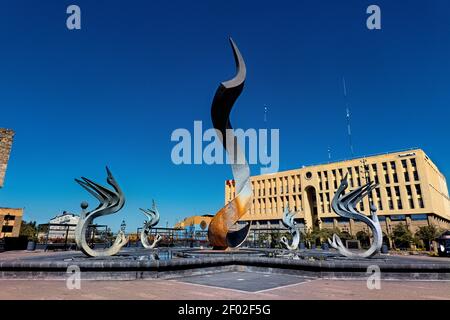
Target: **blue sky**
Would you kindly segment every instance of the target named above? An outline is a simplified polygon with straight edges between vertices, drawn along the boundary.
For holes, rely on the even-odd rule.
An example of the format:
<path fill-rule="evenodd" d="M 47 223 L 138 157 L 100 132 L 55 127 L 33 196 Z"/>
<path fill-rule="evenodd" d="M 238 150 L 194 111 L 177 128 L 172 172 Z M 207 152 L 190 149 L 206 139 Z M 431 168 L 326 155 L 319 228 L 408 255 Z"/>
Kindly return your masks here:
<path fill-rule="evenodd" d="M 447 0 L 421 1 L 241 1 L 184 0 L 122 1 L 49 0 L 43 1 L 4 0 L 0 4 L 0 127 L 12 128 L 17 132 L 4 187 L 0 192 L 0 206 L 25 207 L 25 219 L 44 222 L 64 210 L 78 213 L 81 200 L 95 201 L 72 179 L 83 176 L 105 183 L 104 165 L 109 165 L 125 192 L 127 200 L 125 208 L 117 214 L 99 220 L 117 229 L 123 218 L 131 231 L 142 224 L 143 217 L 137 208 L 150 206 L 152 197 L 156 199 L 162 216 L 160 224 L 164 225 L 193 214 L 215 213 L 223 204 L 224 180 L 232 176 L 228 165 L 207 165 L 177 166 L 172 164 L 170 135 L 175 128 L 192 128 L 194 120 L 201 120 L 210 127 L 210 105 L 218 84 L 234 75 L 234 63 L 227 38 L 232 35 L 243 55 L 248 69 L 246 86 L 232 113 L 233 126 L 246 129 L 264 127 L 263 117 L 264 103 L 270 106 L 268 127 L 280 129 L 280 170 L 327 161 L 327 147 L 332 147 L 332 159 L 348 158 L 350 154 L 346 132 L 345 103 L 342 91 L 342 76 L 346 78 L 351 113 L 355 155 L 363 155 L 411 147 L 422 147 L 446 176 L 450 176 L 448 128 L 450 93 L 450 4 Z M 80 5 L 82 13 L 82 30 L 70 31 L 66 28 L 66 7 L 71 4 Z M 382 30 L 371 31 L 366 28 L 366 7 L 371 4 L 380 5 L 382 14 Z M 252 173 L 259 173 L 258 166 L 253 166 Z"/>

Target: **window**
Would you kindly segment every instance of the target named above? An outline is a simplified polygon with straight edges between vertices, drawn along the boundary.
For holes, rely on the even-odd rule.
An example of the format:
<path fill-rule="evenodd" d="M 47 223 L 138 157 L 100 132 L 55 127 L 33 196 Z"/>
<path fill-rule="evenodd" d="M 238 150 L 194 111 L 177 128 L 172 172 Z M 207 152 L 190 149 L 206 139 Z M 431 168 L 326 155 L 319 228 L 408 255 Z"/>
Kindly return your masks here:
<path fill-rule="evenodd" d="M 406 215 L 391 215 L 390 217 L 392 221 L 404 221 L 406 219 L 405 216 Z"/>
<path fill-rule="evenodd" d="M 333 169 L 332 172 L 334 187 L 336 190 L 337 188 L 337 183 L 336 174 L 336 170 Z"/>
<path fill-rule="evenodd" d="M 406 185 L 407 194 L 408 196 L 412 196 L 411 186 L 410 185 Z"/>
<path fill-rule="evenodd" d="M 417 181 L 419 181 L 419 176 L 417 170 L 416 170 L 414 171 L 413 172 L 414 180 Z"/>
<path fill-rule="evenodd" d="M 413 168 L 416 168 L 416 162 L 415 158 L 411 158 L 410 161 Z"/>
<path fill-rule="evenodd" d="M 358 167 L 355 167 L 355 172 L 357 180 L 357 186 L 360 186 L 361 184 L 361 182 L 359 172 Z"/>
<path fill-rule="evenodd" d="M 376 196 L 379 200 L 381 198 L 380 189 L 378 188 L 375 189 Z"/>
<path fill-rule="evenodd" d="M 405 159 L 401 161 L 402 165 L 402 166 L 405 170 L 407 167 L 407 163 Z"/>
<path fill-rule="evenodd" d="M 400 196 L 400 190 L 398 186 L 396 186 L 394 187 L 396 198 L 397 196 L 397 206 L 399 210 L 403 209 L 403 208 Z"/>
<path fill-rule="evenodd" d="M 386 217 L 384 216 L 378 216 L 379 221 L 386 221 Z"/>
<path fill-rule="evenodd" d="M 350 187 L 354 187 L 352 176 L 352 172 L 351 167 L 348 167 L 347 170 L 348 174 L 348 178 L 350 182 Z"/>
<path fill-rule="evenodd" d="M 392 189 L 388 188 L 386 190 L 388 198 L 388 201 L 389 209 L 392 210 L 394 209 L 391 190 Z"/>
<path fill-rule="evenodd" d="M 3 226 L 2 229 L 2 233 L 11 233 L 13 230 L 13 226 Z"/>
<path fill-rule="evenodd" d="M 410 181 L 409 175 L 408 171 L 405 171 L 404 174 L 405 181 L 408 182 Z"/>
<path fill-rule="evenodd" d="M 322 190 L 322 177 L 321 172 L 318 172 L 319 187 L 320 190 Z"/>
<path fill-rule="evenodd" d="M 418 198 L 418 201 L 420 208 L 424 208 L 424 203 L 422 198 Z"/>
<path fill-rule="evenodd" d="M 386 184 L 389 184 L 390 182 L 389 176 L 386 172 L 385 176 L 385 180 Z"/>
<path fill-rule="evenodd" d="M 421 197 L 422 196 L 420 184 L 416 184 L 415 186 L 417 195 Z"/>
<path fill-rule="evenodd" d="M 331 218 L 323 218 L 321 219 L 323 223 L 333 223 L 334 221 L 333 220 L 335 219 Z"/>
<path fill-rule="evenodd" d="M 420 208 L 424 208 L 424 204 L 422 195 L 421 190 L 420 184 L 416 184 L 415 186 L 417 195 L 418 201 Z"/>
<path fill-rule="evenodd" d="M 390 188 L 386 188 L 387 194 L 388 197 L 392 197 L 391 189 Z"/>
<path fill-rule="evenodd" d="M 411 220 L 416 221 L 426 221 L 427 219 L 427 215 L 425 214 L 415 214 L 411 215 Z"/>
<path fill-rule="evenodd" d="M 391 166 L 391 169 L 395 171 L 396 170 L 396 166 L 394 161 L 392 161 L 390 162 Z"/>
<path fill-rule="evenodd" d="M 326 198 L 328 210 L 328 212 L 331 212 L 330 195 L 329 193 L 326 193 Z"/>
<path fill-rule="evenodd" d="M 377 203 L 378 204 L 377 207 L 378 210 L 383 210 L 383 208 L 382 203 L 380 198 Z"/>
<path fill-rule="evenodd" d="M 321 192 L 319 195 L 321 207 L 322 212 L 324 212 L 324 200 L 323 195 Z"/>

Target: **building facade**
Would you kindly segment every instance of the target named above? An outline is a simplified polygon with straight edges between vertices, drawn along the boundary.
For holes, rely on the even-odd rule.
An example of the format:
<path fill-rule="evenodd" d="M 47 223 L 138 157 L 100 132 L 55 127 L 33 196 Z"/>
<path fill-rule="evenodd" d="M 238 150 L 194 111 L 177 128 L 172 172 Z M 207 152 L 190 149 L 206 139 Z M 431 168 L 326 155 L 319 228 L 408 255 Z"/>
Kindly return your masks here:
<path fill-rule="evenodd" d="M 20 229 L 22 221 L 23 213 L 23 209 L 4 208 L 0 208 L 0 238 L 9 237 L 18 237 L 20 233 Z"/>
<path fill-rule="evenodd" d="M 254 195 L 252 208 L 242 217 L 241 221 L 251 221 L 257 227 L 281 227 L 281 217 L 285 207 L 296 213 L 295 218 L 304 229 L 312 230 L 316 228 L 338 228 L 353 235 L 360 231 L 369 231 L 364 223 L 342 218 L 335 214 L 331 207 L 331 202 L 344 176 L 348 175 L 349 186 L 346 192 L 364 184 L 368 181 L 374 181 L 380 185 L 371 194 L 372 201 L 378 208 L 378 214 L 384 234 L 389 235 L 396 224 L 403 223 L 414 233 L 419 226 L 434 225 L 442 229 L 450 229 L 450 204 L 446 179 L 421 148 L 406 151 L 383 154 L 343 161 L 305 167 L 273 174 L 253 176 L 251 180 Z M 234 181 L 228 179 L 225 183 L 225 204 L 229 203 L 235 196 Z M 366 196 L 358 209 L 369 216 L 369 198 Z"/>
<path fill-rule="evenodd" d="M 14 131 L 7 129 L 0 128 L 0 188 L 2 188 L 3 187 L 7 166 L 9 159 L 14 135 Z"/>
<path fill-rule="evenodd" d="M 196 230 L 207 230 L 211 221 L 213 217 L 213 215 L 206 214 L 204 215 L 198 215 L 185 218 L 184 220 L 175 224 L 174 228 L 184 229 L 189 227 L 193 227 Z"/>
<path fill-rule="evenodd" d="M 67 239 L 75 239 L 75 229 L 80 217 L 78 215 L 74 214 L 64 211 L 61 215 L 58 215 L 51 219 L 50 219 L 49 223 L 48 238 L 51 239 L 65 239 L 67 236 Z"/>

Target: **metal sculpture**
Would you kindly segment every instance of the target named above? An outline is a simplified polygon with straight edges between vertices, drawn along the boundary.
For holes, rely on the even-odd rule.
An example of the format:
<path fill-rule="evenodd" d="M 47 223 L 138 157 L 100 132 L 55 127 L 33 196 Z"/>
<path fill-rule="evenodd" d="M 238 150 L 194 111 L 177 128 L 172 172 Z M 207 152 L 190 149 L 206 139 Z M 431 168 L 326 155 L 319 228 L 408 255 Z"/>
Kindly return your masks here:
<path fill-rule="evenodd" d="M 95 218 L 115 213 L 122 209 L 125 203 L 125 199 L 123 193 L 108 167 L 106 167 L 108 184 L 112 186 L 114 190 L 111 190 L 96 183 L 84 177 L 80 178 L 83 180 L 76 179 L 74 180 L 91 194 L 99 200 L 100 204 L 93 210 L 89 212 L 86 212 L 88 205 L 85 201 L 81 204 L 82 212 L 75 231 L 75 240 L 78 247 L 82 252 L 91 257 L 102 257 L 115 255 L 120 251 L 123 246 L 127 244 L 128 240 L 125 236 L 124 231 L 120 230 L 113 244 L 109 248 L 102 250 L 95 250 L 90 247 L 86 239 L 86 234 L 89 227 Z"/>
<path fill-rule="evenodd" d="M 230 41 L 233 51 L 237 73 L 233 79 L 221 83 L 217 89 L 212 103 L 211 112 L 212 121 L 217 134 L 229 156 L 231 164 L 233 176 L 235 181 L 236 197 L 216 214 L 211 221 L 208 230 L 208 239 L 213 248 L 222 250 L 239 247 L 244 242 L 248 235 L 250 230 L 250 222 L 238 230 L 230 230 L 243 215 L 250 209 L 252 201 L 252 190 L 250 180 L 250 170 L 246 160 L 245 155 L 240 149 L 235 135 L 234 135 L 229 117 L 231 110 L 235 102 L 243 90 L 246 74 L 246 67 L 242 55 L 234 42 L 230 37 Z"/>
<path fill-rule="evenodd" d="M 288 240 L 285 236 L 281 237 L 280 241 L 289 251 L 297 250 L 300 240 L 300 232 L 299 228 L 297 224 L 294 220 L 295 213 L 290 212 L 289 208 L 287 207 L 286 207 L 283 214 L 282 222 L 285 227 L 288 228 L 289 232 L 292 236 L 292 241 L 290 245 L 288 241 Z"/>
<path fill-rule="evenodd" d="M 157 225 L 160 219 L 160 214 L 156 207 L 155 201 L 153 200 L 152 209 L 145 209 L 139 208 L 147 218 L 149 220 L 145 222 L 141 232 L 140 237 L 142 245 L 147 249 L 154 249 L 157 245 L 163 238 L 157 233 L 154 238 L 152 243 L 150 244 L 148 238 L 150 231 L 153 226 Z"/>
<path fill-rule="evenodd" d="M 373 234 L 373 239 L 371 247 L 366 251 L 362 253 L 357 253 L 349 251 L 344 245 L 339 237 L 335 233 L 333 236 L 333 240 L 328 239 L 329 244 L 343 255 L 347 257 L 366 258 L 371 257 L 380 251 L 382 244 L 382 230 L 376 213 L 377 209 L 375 205 L 370 205 L 371 218 L 357 211 L 356 207 L 364 197 L 369 195 L 369 193 L 379 185 L 372 182 L 370 182 L 346 194 L 343 194 L 348 186 L 347 174 L 342 181 L 332 201 L 332 208 L 339 216 L 364 222 L 369 226 Z"/>

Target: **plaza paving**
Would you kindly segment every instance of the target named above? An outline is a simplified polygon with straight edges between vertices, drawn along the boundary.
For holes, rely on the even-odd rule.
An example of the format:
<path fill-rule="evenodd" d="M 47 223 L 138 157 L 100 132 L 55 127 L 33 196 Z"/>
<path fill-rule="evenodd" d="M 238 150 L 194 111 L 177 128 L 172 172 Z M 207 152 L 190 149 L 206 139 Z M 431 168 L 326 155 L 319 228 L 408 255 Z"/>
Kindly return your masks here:
<path fill-rule="evenodd" d="M 366 280 L 332 280 L 285 274 L 253 272 L 229 271 L 210 274 L 183 276 L 172 279 L 152 279 L 127 281 L 99 280 L 81 280 L 81 289 L 68 289 L 65 280 L 0 279 L 0 299 L 115 299 L 192 299 L 196 300 L 215 299 L 230 299 L 234 300 L 253 299 L 298 299 L 302 300 L 311 299 L 367 299 L 371 300 L 384 299 L 443 299 L 450 300 L 450 281 L 381 281 L 381 289 L 368 289 Z M 0 261 L 31 260 L 47 259 L 54 260 L 64 260 L 77 252 L 46 252 L 38 251 L 32 252 L 18 251 L 0 253 Z M 450 263 L 450 259 L 412 256 L 402 258 L 411 263 L 417 260 L 444 263 Z"/>
<path fill-rule="evenodd" d="M 384 299 L 443 299 L 450 300 L 450 282 L 442 281 L 431 282 L 411 281 L 382 281 L 380 290 L 368 290 L 365 281 L 340 280 L 302 279 L 296 282 L 267 289 L 256 290 L 254 282 L 278 281 L 275 279 L 271 279 L 271 275 L 265 278 L 263 274 L 257 274 L 256 279 L 247 279 L 239 272 L 225 275 L 229 282 L 229 288 L 214 287 L 214 280 L 210 283 L 204 280 L 201 284 L 190 277 L 173 280 L 104 281 L 82 281 L 80 289 L 68 289 L 65 281 L 59 280 L 30 280 L 0 280 L 0 299 L 67 299 L 71 300 L 124 299 L 138 300 L 143 299 L 187 299 L 191 300 L 226 299 L 238 300 L 255 299 L 292 299 L 296 300 L 319 299 L 367 299 L 371 300 Z M 232 282 L 239 282 L 239 286 L 234 286 Z"/>

